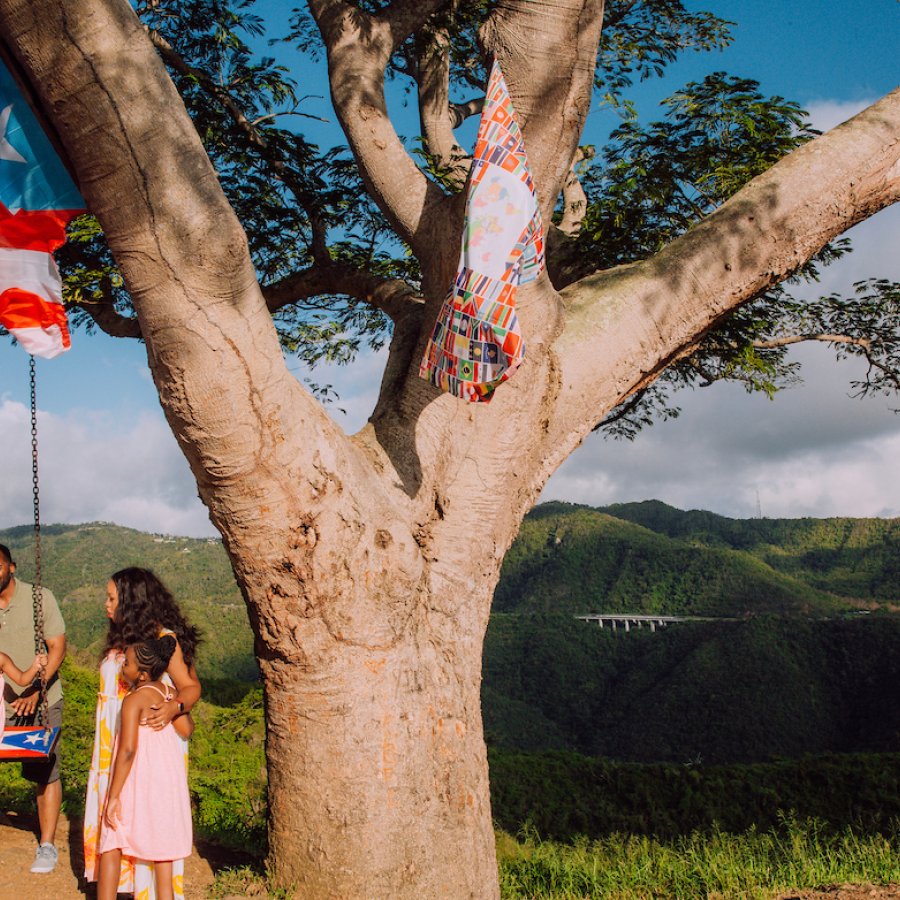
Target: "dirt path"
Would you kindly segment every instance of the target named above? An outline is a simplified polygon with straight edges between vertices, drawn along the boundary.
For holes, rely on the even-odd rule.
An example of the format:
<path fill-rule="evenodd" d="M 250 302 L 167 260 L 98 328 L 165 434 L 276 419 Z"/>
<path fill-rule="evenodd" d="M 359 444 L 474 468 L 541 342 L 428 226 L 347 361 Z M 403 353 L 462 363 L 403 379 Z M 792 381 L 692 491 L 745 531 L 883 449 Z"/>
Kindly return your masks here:
<path fill-rule="evenodd" d="M 60 855 L 59 863 L 53 873 L 37 875 L 29 872 L 36 847 L 36 819 L 32 817 L 0 813 L 0 899 L 5 900 L 80 900 L 95 897 L 94 886 L 86 886 L 81 876 L 83 869 L 80 823 L 61 817 L 56 842 Z M 185 874 L 185 900 L 206 900 L 208 889 L 214 880 L 214 869 L 228 862 L 224 859 L 203 855 L 196 850 L 187 862 Z"/>

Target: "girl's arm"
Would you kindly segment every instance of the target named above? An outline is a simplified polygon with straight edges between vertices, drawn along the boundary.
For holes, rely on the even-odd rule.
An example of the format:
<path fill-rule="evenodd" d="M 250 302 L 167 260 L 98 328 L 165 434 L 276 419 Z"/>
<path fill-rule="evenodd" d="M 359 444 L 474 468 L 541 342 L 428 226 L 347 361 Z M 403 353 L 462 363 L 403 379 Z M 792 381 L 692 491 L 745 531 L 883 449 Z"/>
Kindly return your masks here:
<path fill-rule="evenodd" d="M 48 661 L 48 657 L 46 653 L 42 653 L 37 655 L 28 670 L 23 671 L 19 669 L 8 655 L 4 653 L 0 653 L 0 670 L 4 675 L 9 677 L 17 684 L 24 687 L 30 685 L 39 673 L 41 666 L 46 668 Z"/>
<path fill-rule="evenodd" d="M 107 795 L 104 813 L 106 822 L 111 828 L 116 828 L 116 820 L 121 818 L 119 796 L 131 769 L 137 748 L 140 716 L 147 705 L 145 699 L 132 693 L 123 700 L 121 711 L 120 726 L 118 734 L 118 747 L 113 764 L 114 768 Z"/>
<path fill-rule="evenodd" d="M 155 703 L 148 713 L 146 722 L 155 729 L 160 729 L 170 722 L 177 716 L 188 712 L 200 698 L 201 686 L 194 667 L 186 665 L 180 646 L 177 642 L 167 670 L 176 690 L 176 696 L 171 701 Z M 183 704 L 183 711 L 179 707 L 179 703 Z"/>

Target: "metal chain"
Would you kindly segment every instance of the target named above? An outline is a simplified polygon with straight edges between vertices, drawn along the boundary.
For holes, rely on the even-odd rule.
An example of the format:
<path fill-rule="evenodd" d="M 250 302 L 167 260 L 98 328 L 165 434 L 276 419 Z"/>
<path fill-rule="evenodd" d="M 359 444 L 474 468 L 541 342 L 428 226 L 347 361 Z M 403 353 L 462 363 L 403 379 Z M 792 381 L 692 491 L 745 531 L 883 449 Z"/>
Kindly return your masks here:
<path fill-rule="evenodd" d="M 35 654 L 46 652 L 42 595 L 42 572 L 38 458 L 36 384 L 35 356 L 29 356 L 30 362 L 31 443 L 32 449 L 32 470 L 34 529 L 35 574 L 32 586 L 32 593 L 35 635 Z M 45 731 L 50 729 L 46 673 L 45 667 L 41 667 L 39 676 L 41 684 L 41 699 L 37 720 L 44 725 Z"/>

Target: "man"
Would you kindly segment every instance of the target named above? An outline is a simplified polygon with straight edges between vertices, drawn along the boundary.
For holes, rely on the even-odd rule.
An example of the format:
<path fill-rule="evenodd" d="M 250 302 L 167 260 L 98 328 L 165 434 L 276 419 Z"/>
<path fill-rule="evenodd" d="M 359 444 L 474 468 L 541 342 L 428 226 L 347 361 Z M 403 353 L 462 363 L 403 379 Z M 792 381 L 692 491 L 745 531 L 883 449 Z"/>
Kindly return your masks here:
<path fill-rule="evenodd" d="M 15 578 L 16 567 L 8 547 L 0 543 L 0 651 L 7 653 L 18 667 L 27 669 L 35 655 L 32 586 Z M 58 758 L 59 740 L 52 755 L 46 760 L 22 762 L 22 776 L 35 783 L 37 808 L 40 830 L 40 840 L 31 869 L 32 873 L 49 873 L 55 868 L 59 856 L 54 844 L 62 797 Z M 55 598 L 50 591 L 42 589 L 44 629 L 48 658 L 46 677 L 50 726 L 60 726 L 62 718 L 62 687 L 57 673 L 66 652 L 65 625 Z M 23 688 L 7 679 L 5 683 L 6 725 L 35 724 L 41 701 L 40 683 Z"/>

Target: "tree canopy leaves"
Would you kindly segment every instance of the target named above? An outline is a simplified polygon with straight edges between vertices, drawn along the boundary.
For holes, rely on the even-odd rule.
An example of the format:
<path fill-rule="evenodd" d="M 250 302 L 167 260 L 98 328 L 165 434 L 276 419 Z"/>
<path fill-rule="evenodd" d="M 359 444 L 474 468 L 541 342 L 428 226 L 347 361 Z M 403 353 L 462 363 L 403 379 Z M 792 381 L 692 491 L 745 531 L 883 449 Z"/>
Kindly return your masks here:
<path fill-rule="evenodd" d="M 227 195 L 245 229 L 253 259 L 284 348 L 310 366 L 322 361 L 350 362 L 362 347 L 378 348 L 392 335 L 386 310 L 371 300 L 372 279 L 415 295 L 420 289 L 419 261 L 398 237 L 366 189 L 351 153 L 344 147 L 319 147 L 309 134 L 301 60 L 322 58 L 322 42 L 307 10 L 294 10 L 288 34 L 271 37 L 252 0 L 143 0 L 135 8 L 176 84 Z M 634 116 L 628 93 L 636 81 L 658 76 L 684 51 L 709 51 L 729 44 L 731 24 L 711 13 L 688 10 L 680 0 L 613 0 L 607 3 L 595 82 L 597 97 L 622 111 L 625 119 L 579 171 L 586 198 L 573 235 L 550 243 L 560 261 L 557 288 L 578 275 L 646 258 L 700 221 L 749 181 L 816 134 L 796 102 L 762 95 L 756 82 L 720 71 L 688 84 L 662 102 L 662 119 L 642 125 Z M 674 389 L 728 379 L 770 394 L 797 380 L 797 366 L 787 358 L 787 348 L 801 338 L 830 342 L 839 356 L 863 356 L 869 374 L 852 385 L 858 394 L 895 392 L 900 384 L 897 354 L 896 284 L 873 278 L 848 297 L 797 298 L 784 284 L 772 287 L 743 306 L 717 329 L 701 338 L 692 354 L 671 365 L 654 384 L 630 398 L 603 423 L 610 433 L 631 437 L 656 418 L 678 414 L 668 397 Z M 451 114 L 456 124 L 478 111 L 485 71 L 478 33 L 494 4 L 487 0 L 447 4 L 393 53 L 387 75 L 414 97 L 423 46 L 445 35 Z M 70 227 L 70 242 L 60 255 L 66 299 L 76 324 L 124 336 L 140 335 L 125 289 L 95 220 L 83 215 Z M 794 275 L 792 282 L 815 281 L 820 268 L 849 251 L 848 242 L 838 239 Z M 425 139 L 419 138 L 419 166 L 448 192 L 460 189 L 454 179 L 444 179 Z M 367 0 L 359 5 L 369 13 L 384 13 L 385 5 Z M 298 66 L 288 69 L 285 48 L 296 50 Z M 281 46 L 277 56 L 264 51 L 273 43 Z"/>

